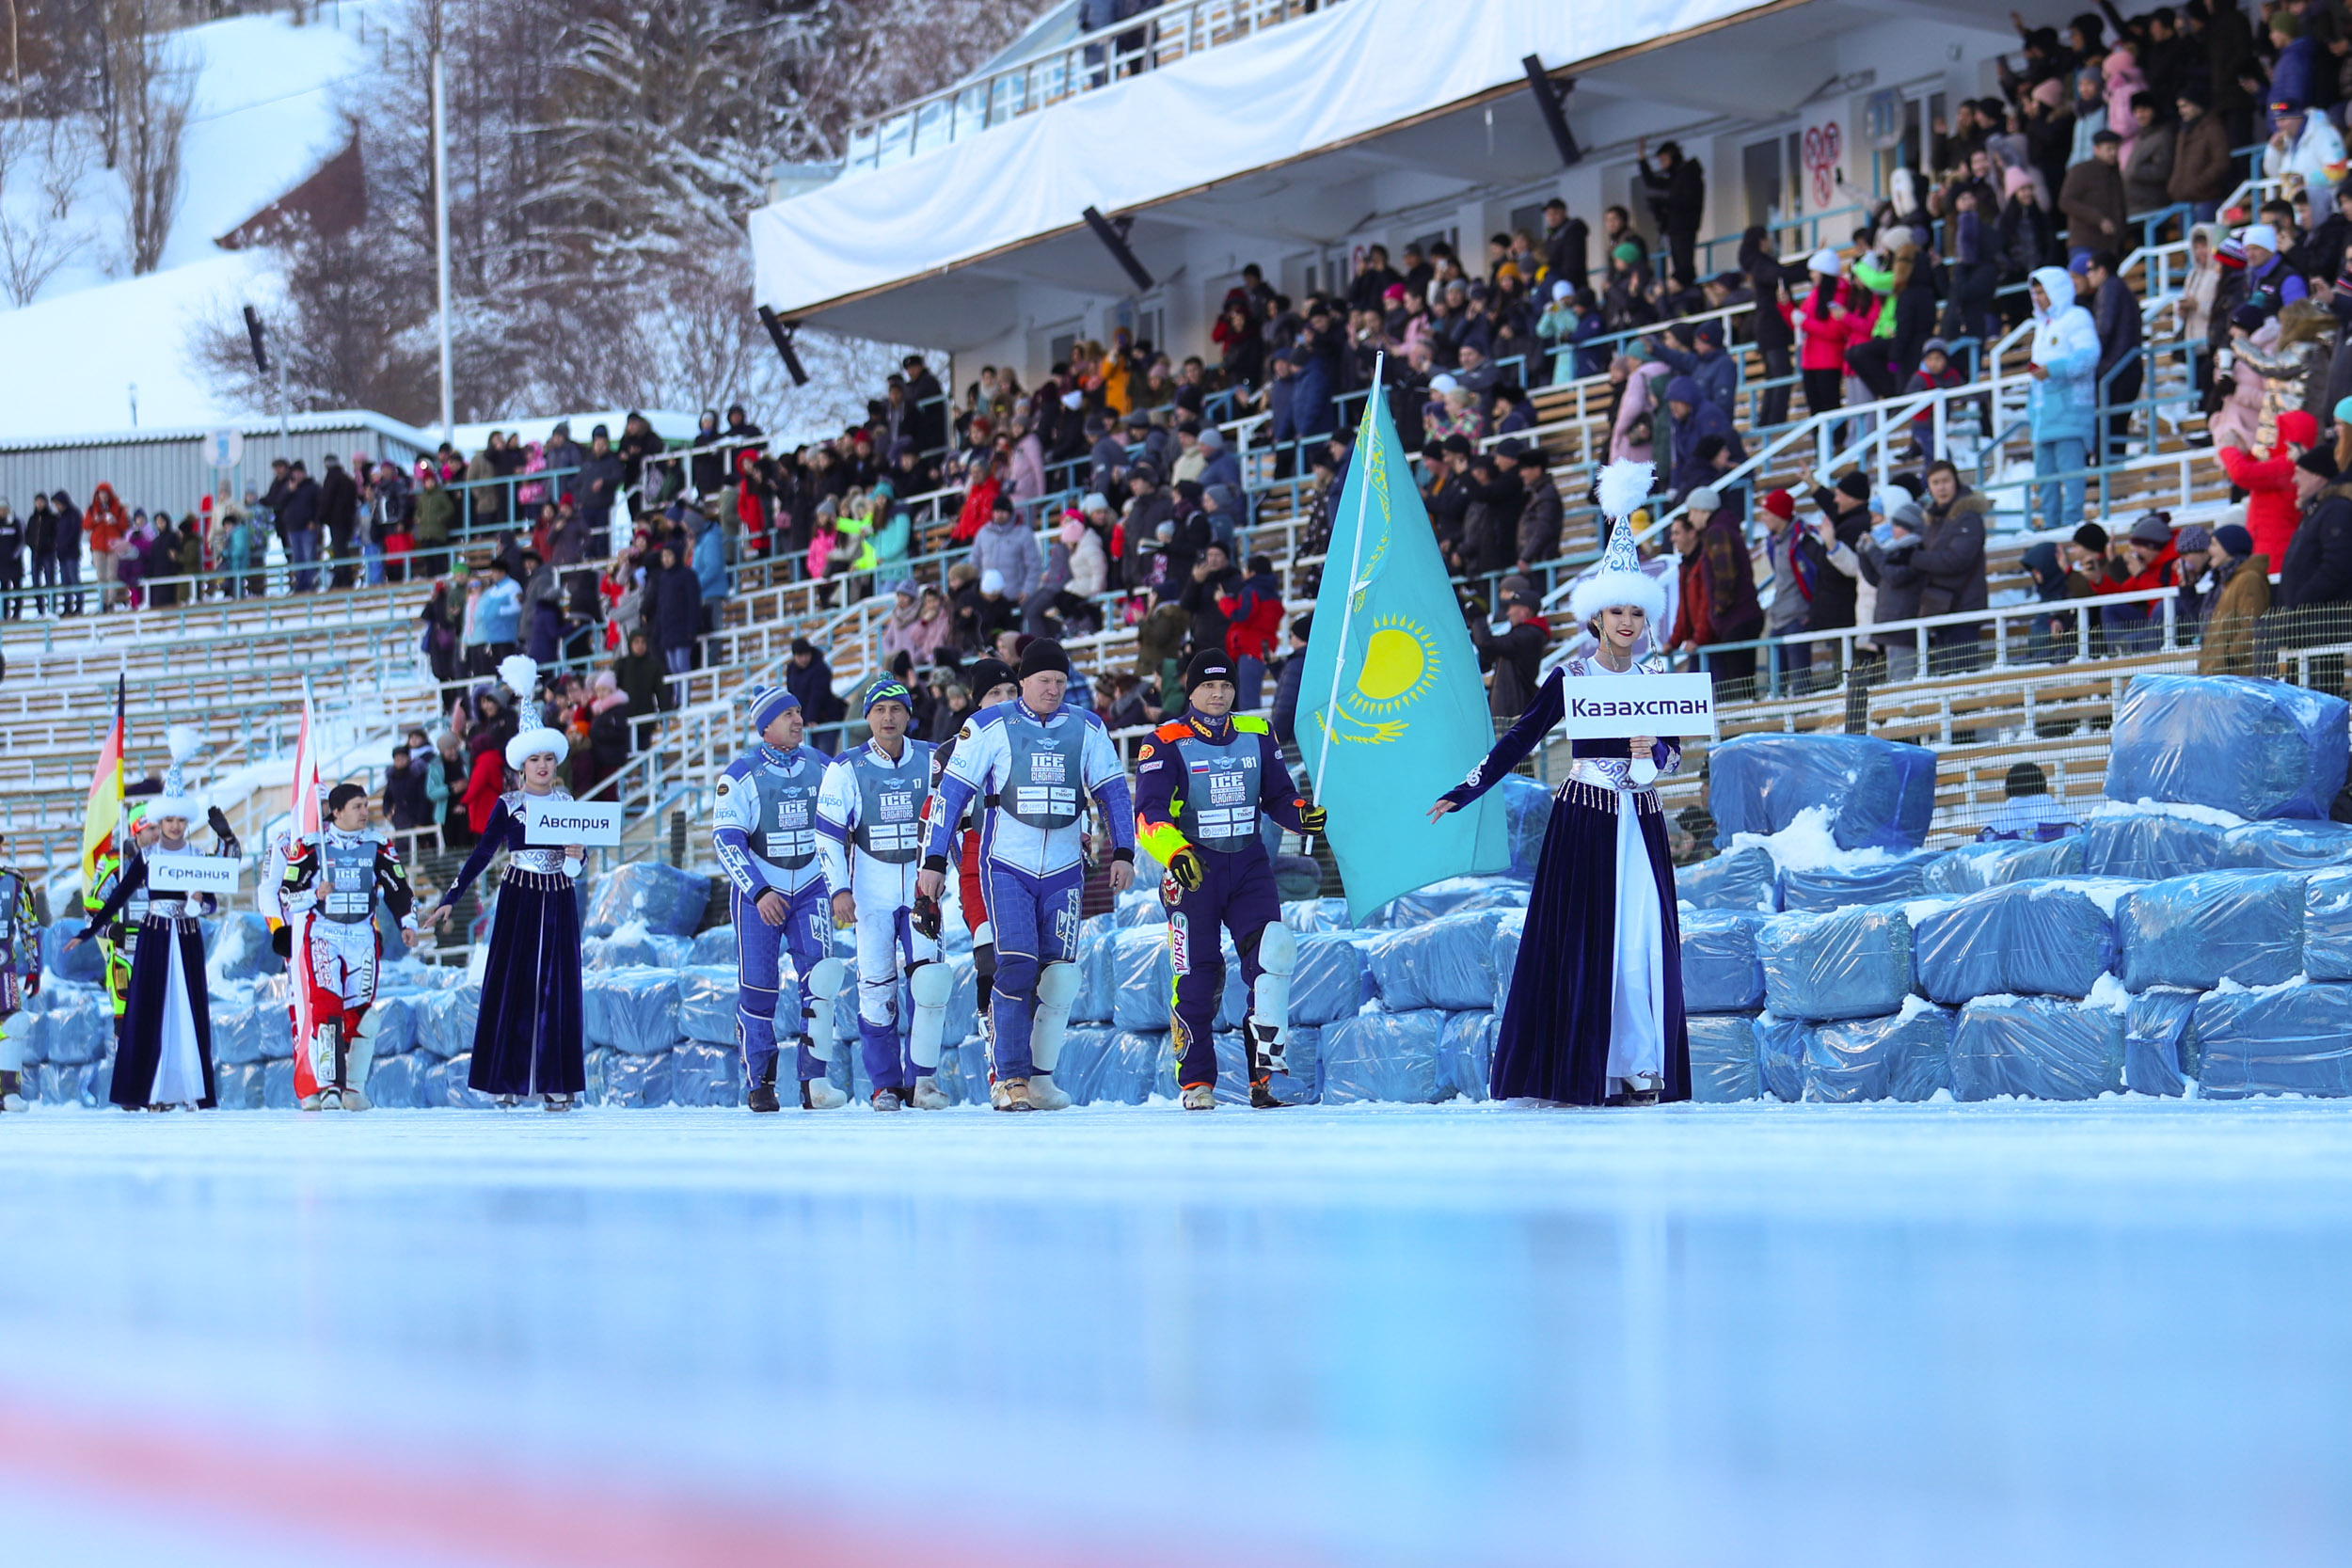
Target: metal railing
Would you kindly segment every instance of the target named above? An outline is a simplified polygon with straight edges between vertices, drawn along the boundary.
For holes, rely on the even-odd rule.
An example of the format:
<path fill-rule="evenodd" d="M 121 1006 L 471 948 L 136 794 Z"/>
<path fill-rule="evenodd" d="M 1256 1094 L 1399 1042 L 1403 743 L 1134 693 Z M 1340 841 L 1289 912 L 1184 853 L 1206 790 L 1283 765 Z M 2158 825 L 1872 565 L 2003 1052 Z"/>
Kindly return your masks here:
<path fill-rule="evenodd" d="M 1145 71 L 1156 69 L 1206 50 L 1242 43 L 1275 26 L 1308 17 L 1317 8 L 1314 0 L 1174 0 L 1124 21 L 1035 53 L 867 119 L 853 121 L 846 138 L 845 170 L 878 167 L 915 156 Z M 1321 0 L 1321 10 L 1333 9 L 1342 0 Z"/>

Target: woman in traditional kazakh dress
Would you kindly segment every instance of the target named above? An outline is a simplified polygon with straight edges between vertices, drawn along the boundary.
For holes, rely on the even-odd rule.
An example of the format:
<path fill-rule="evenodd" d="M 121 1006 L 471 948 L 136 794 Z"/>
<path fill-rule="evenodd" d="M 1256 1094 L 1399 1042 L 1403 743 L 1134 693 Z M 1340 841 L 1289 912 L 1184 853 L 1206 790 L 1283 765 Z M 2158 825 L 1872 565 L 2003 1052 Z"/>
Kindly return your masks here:
<path fill-rule="evenodd" d="M 1580 1105 L 1645 1104 L 1689 1099 L 1690 1075 L 1675 885 L 1655 780 L 1678 768 L 1681 750 L 1672 738 L 1574 740 L 1569 774 L 1555 793 L 1491 1069 L 1492 1097 Z M 1647 635 L 1664 624 L 1664 588 L 1641 569 L 1625 518 L 1648 490 L 1649 464 L 1612 465 L 1601 483 L 1603 510 L 1616 520 L 1599 572 L 1572 590 L 1571 613 L 1599 642 L 1595 654 L 1565 661 L 1543 682 L 1534 705 L 1467 779 L 1432 806 L 1431 819 L 1475 800 L 1523 759 L 1564 717 L 1569 682 L 1630 682 L 1668 671 L 1662 659 L 1637 657 Z"/>
<path fill-rule="evenodd" d="M 584 847 L 528 845 L 524 816 L 529 800 L 571 800 L 572 796 L 554 782 L 569 750 L 564 734 L 536 726 L 517 734 L 506 746 L 506 764 L 519 778 L 518 787 L 502 794 L 478 844 L 426 923 L 437 925 L 501 849 L 509 859 L 497 896 L 469 1076 L 469 1085 L 509 1107 L 524 1097 L 541 1096 L 548 1112 L 567 1111 L 585 1088 L 581 933 L 574 883 L 584 861 Z"/>
<path fill-rule="evenodd" d="M 198 918 L 217 912 L 212 894 L 158 891 L 150 886 L 151 862 L 156 856 L 194 854 L 186 836 L 190 820 L 200 809 L 192 799 L 168 794 L 152 800 L 146 816 L 161 833 L 152 847 L 130 847 L 111 894 L 85 928 L 69 942 L 69 950 L 107 927 L 142 889 L 148 895 L 131 971 L 122 1026 L 110 1089 L 111 1102 L 126 1109 L 214 1108 L 215 1092 L 203 945 Z"/>

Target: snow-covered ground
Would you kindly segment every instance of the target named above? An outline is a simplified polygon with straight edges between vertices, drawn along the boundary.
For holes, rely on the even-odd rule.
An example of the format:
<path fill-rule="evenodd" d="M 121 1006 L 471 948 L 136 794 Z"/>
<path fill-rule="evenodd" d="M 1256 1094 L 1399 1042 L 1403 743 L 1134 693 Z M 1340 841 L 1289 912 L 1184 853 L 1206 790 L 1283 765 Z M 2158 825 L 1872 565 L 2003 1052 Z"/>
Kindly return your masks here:
<path fill-rule="evenodd" d="M 0 1180 L 9 1198 L 0 1308 L 15 1347 L 0 1373 L 9 1562 L 1466 1563 L 2340 1563 L 2351 1549 L 2352 1105 L 2312 1102 L 2222 1104 L 2112 1099 L 2090 1104 L 1678 1107 L 1649 1114 L 1372 1108 L 1188 1117 L 1160 1106 L 1029 1117 L 679 1112 L 150 1117 L 57 1111 L 0 1119 Z"/>
<path fill-rule="evenodd" d="M 29 370 L 0 383 L 0 426 L 12 439 L 140 428 L 204 427 L 243 411 L 222 401 L 185 351 L 191 327 L 213 319 L 233 322 L 244 302 L 268 309 L 277 293 L 265 256 L 220 250 L 214 242 L 296 186 L 349 142 L 352 118 L 368 119 L 367 71 L 384 48 L 384 24 L 398 14 L 390 0 L 348 0 L 297 28 L 286 15 L 238 17 L 173 32 L 164 46 L 167 60 L 192 76 L 190 115 L 183 150 L 182 193 L 158 272 L 130 277 L 122 181 L 90 153 L 79 176 L 66 226 L 87 241 L 26 309 L 0 310 L 0 360 Z M 49 147 L 35 136 L 0 198 L 21 221 L 40 221 Z"/>

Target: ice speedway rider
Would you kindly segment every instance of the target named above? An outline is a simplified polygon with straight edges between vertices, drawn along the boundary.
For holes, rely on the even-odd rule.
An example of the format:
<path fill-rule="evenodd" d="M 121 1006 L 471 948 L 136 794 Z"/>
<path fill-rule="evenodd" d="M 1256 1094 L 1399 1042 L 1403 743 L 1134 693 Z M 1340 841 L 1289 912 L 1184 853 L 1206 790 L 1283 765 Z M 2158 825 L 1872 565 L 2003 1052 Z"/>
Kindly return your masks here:
<path fill-rule="evenodd" d="M 818 847 L 836 923 L 855 927 L 862 1059 L 872 1085 L 871 1104 L 878 1111 L 944 1108 L 950 1102 L 935 1083 L 953 979 L 942 958 L 935 922 L 926 932 L 913 921 L 923 813 L 930 790 L 930 744 L 910 738 L 913 694 L 897 681 L 882 681 L 867 693 L 865 707 L 871 738 L 830 763 L 820 788 L 818 821 Z M 914 1018 L 901 1029 L 898 993 L 902 963 L 913 1004 Z M 831 1006 L 820 974 L 814 1005 Z"/>
<path fill-rule="evenodd" d="M 1076 961 L 1085 859 L 1086 809 L 1089 798 L 1103 809 L 1113 837 L 1111 885 L 1120 891 L 1132 883 L 1134 821 L 1124 769 L 1099 717 L 1064 700 L 1071 666 L 1058 642 L 1040 638 L 1022 652 L 1018 700 L 974 715 L 958 734 L 955 757 L 942 774 L 918 884 L 934 929 L 958 824 L 973 800 L 981 802 L 979 877 L 996 948 L 991 1034 L 993 1105 L 1007 1112 L 1063 1108 L 1070 1099 L 1051 1082 L 1068 1016 L 1080 988 Z"/>
<path fill-rule="evenodd" d="M 845 965 L 830 953 L 834 928 L 818 831 L 818 800 L 831 758 L 803 742 L 805 716 L 799 699 L 781 686 L 753 691 L 750 721 L 760 743 L 724 768 L 717 785 L 712 837 L 719 865 L 729 883 L 730 914 L 736 939 L 739 994 L 736 1022 L 750 1110 L 766 1113 L 782 1108 L 776 1090 L 780 1055 L 775 1022 L 781 988 L 781 956 L 789 954 L 795 974 L 795 996 L 787 1036 L 794 1043 L 799 1104 L 808 1109 L 837 1108 L 848 1098 L 824 1076 L 834 1053 L 834 1000 L 843 985 Z"/>
<path fill-rule="evenodd" d="M 1137 753 L 1136 813 L 1138 843 L 1168 868 L 1162 885 L 1174 981 L 1170 1040 L 1178 1054 L 1182 1104 L 1188 1110 L 1213 1109 L 1217 1069 L 1212 1032 L 1225 980 L 1219 927 L 1232 934 L 1249 1000 L 1244 1028 L 1251 1104 L 1260 1109 L 1282 1106 L 1270 1088 L 1271 1073 L 1287 1070 L 1288 1006 L 1298 945 L 1283 922 L 1272 862 L 1261 832 L 1261 815 L 1295 832 L 1322 832 L 1327 815 L 1297 794 L 1265 719 L 1231 713 L 1237 695 L 1234 660 L 1224 649 L 1203 649 L 1195 654 L 1184 673 L 1187 712 L 1157 728 Z"/>
<path fill-rule="evenodd" d="M 380 973 L 382 941 L 375 915 L 379 902 L 400 925 L 404 942 L 413 948 L 422 938 L 405 866 L 386 835 L 369 830 L 370 799 L 361 785 L 344 782 L 328 792 L 323 828 L 293 847 L 282 874 L 278 906 L 286 914 L 309 913 L 303 966 L 294 966 L 295 983 L 307 985 L 310 1004 L 311 1037 L 295 1043 L 308 1053 L 317 1092 L 302 1101 L 304 1109 L 370 1109 L 364 1091 L 381 1016 L 373 1009 Z"/>

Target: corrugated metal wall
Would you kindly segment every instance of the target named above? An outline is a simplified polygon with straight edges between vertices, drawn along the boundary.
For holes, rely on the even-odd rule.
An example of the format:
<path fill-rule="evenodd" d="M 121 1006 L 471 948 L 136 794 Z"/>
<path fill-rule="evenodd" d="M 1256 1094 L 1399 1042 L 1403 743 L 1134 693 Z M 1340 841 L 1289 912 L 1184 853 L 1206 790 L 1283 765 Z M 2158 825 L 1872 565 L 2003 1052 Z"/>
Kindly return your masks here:
<path fill-rule="evenodd" d="M 161 509 L 176 515 L 195 508 L 214 485 L 215 474 L 204 462 L 204 437 L 198 433 L 173 432 L 151 437 L 126 436 L 81 444 L 0 444 L 0 493 L 20 515 L 29 510 L 34 493 L 66 490 L 77 506 L 85 504 L 100 482 L 110 483 L 127 508 Z M 295 427 L 282 440 L 275 424 L 246 432 L 243 461 L 231 476 L 230 496 L 267 489 L 272 458 L 302 459 L 314 478 L 322 474 L 325 457 L 331 451 L 347 466 L 358 452 L 407 464 L 427 449 L 392 431 L 355 422 L 342 426 Z"/>

